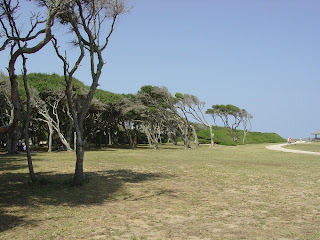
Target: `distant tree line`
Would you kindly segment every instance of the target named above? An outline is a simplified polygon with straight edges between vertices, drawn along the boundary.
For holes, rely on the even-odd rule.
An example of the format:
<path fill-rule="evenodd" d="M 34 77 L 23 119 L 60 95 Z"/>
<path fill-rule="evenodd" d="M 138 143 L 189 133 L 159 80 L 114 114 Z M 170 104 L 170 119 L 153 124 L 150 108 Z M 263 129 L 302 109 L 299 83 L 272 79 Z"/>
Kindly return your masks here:
<path fill-rule="evenodd" d="M 218 118 L 223 121 L 225 128 L 229 130 L 233 140 L 237 142 L 239 138 L 236 129 L 242 124 L 245 133 L 249 130 L 248 123 L 252 117 L 247 111 L 232 105 L 214 105 L 205 111 L 205 103 L 201 101 L 194 95 L 178 93 L 172 95 L 166 87 L 148 86 L 143 87 L 135 94 L 117 94 L 97 89 L 84 120 L 84 132 L 87 144 L 97 147 L 105 147 L 109 145 L 127 145 L 133 148 L 142 143 L 148 144 L 155 149 L 159 148 L 159 143 L 170 142 L 177 145 L 178 137 L 182 141 L 185 149 L 190 148 L 191 139 L 195 140 L 195 146 L 199 145 L 197 134 L 199 126 L 211 128 L 211 143 L 214 147 L 214 133 L 211 126 L 206 119 L 205 114 L 212 116 L 214 121 Z M 58 149 L 63 149 L 69 151 L 74 150 L 75 130 L 73 117 L 70 111 L 65 92 L 65 84 L 63 76 L 35 73 L 27 75 L 29 85 L 31 114 L 29 127 L 30 139 L 34 145 L 46 143 L 49 152 Z M 9 124 L 12 107 L 10 93 L 10 82 L 7 75 L 0 73 L 1 125 Z M 0 141 L 2 146 L 6 145 L 8 152 L 15 152 L 18 139 L 23 139 L 23 121 L 13 137 L 6 135 L 0 135 Z M 89 87 L 77 80 L 73 79 L 72 95 L 75 103 L 80 103 L 89 91 Z M 26 95 L 22 88 L 23 84 L 22 76 L 18 76 L 19 88 L 21 99 L 20 105 L 22 109 L 26 108 Z"/>

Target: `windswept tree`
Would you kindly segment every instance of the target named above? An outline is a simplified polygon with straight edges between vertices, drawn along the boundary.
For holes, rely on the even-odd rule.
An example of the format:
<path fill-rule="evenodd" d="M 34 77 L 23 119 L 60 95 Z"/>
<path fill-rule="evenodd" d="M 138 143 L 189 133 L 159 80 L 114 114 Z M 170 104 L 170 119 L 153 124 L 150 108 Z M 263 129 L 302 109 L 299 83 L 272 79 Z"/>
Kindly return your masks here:
<path fill-rule="evenodd" d="M 39 97 L 39 93 L 34 89 L 32 91 L 33 95 L 31 101 L 32 106 L 36 109 L 38 113 L 41 117 L 37 118 L 37 120 L 41 121 L 47 124 L 49 132 L 48 141 L 48 152 L 52 152 L 52 140 L 54 131 L 57 133 L 61 142 L 64 146 L 67 151 L 72 151 L 70 144 L 65 137 L 61 128 L 60 118 L 59 113 L 59 108 L 62 108 L 63 101 L 65 97 L 64 92 L 56 91 L 58 92 L 51 91 L 51 94 L 47 96 L 44 100 Z M 69 116 L 68 108 L 65 115 Z M 72 118 L 68 120 L 72 123 Z"/>
<path fill-rule="evenodd" d="M 226 105 L 213 105 L 211 109 L 207 109 L 206 114 L 207 114 L 211 115 L 216 125 L 216 119 L 218 118 L 223 122 L 224 126 L 229 132 L 234 142 L 235 142 L 239 139 L 237 129 L 242 121 L 243 121 L 243 113 L 244 111 L 238 107 L 230 104 Z"/>
<path fill-rule="evenodd" d="M 251 130 L 252 126 L 251 121 L 251 119 L 254 117 L 244 109 L 241 110 L 241 114 L 243 129 L 243 144 L 245 144 L 245 141 L 247 133 Z"/>
<path fill-rule="evenodd" d="M 51 31 L 56 15 L 62 11 L 64 4 L 72 0 L 46 0 L 38 1 L 48 5 L 47 12 L 43 13 L 40 7 L 38 12 L 31 13 L 30 18 L 30 26 L 26 28 L 26 24 L 20 25 L 23 22 L 19 19 L 21 8 L 20 0 L 11 1 L 13 0 L 1 0 L 0 7 L 1 40 L 0 51 L 9 50 L 10 59 L 7 68 L 11 85 L 11 96 L 14 112 L 12 116 L 11 115 L 12 120 L 9 125 L 0 127 L 0 133 L 3 134 L 13 131 L 17 126 L 21 118 L 20 115 L 20 102 L 19 98 L 17 76 L 15 71 L 17 59 L 21 57 L 25 54 L 32 54 L 39 51 L 41 49 L 51 40 L 53 36 Z M 23 21 L 24 24 L 29 21 Z"/>
<path fill-rule="evenodd" d="M 146 135 L 149 145 L 154 147 L 154 149 L 158 149 L 161 138 L 164 132 L 165 124 L 167 117 L 168 109 L 163 99 L 163 96 L 161 88 L 153 86 L 148 85 L 141 87 L 136 96 L 133 96 L 129 99 L 124 99 L 123 111 L 124 115 L 130 114 L 131 117 L 133 117 L 133 122 L 137 123 Z"/>
<path fill-rule="evenodd" d="M 69 0 L 39 0 L 39 3 L 48 5 L 46 13 L 42 12 L 42 8 L 37 8 L 36 12 L 30 14 L 29 25 L 25 24 L 29 21 L 22 21 L 19 19 L 21 8 L 20 0 L 1 0 L 0 5 L 0 11 L 1 37 L 0 51 L 9 50 L 9 63 L 7 68 L 10 80 L 11 88 L 11 100 L 14 110 L 8 125 L 0 127 L 0 134 L 4 134 L 11 133 L 12 137 L 16 138 L 18 124 L 21 119 L 21 113 L 20 98 L 18 88 L 17 76 L 15 71 L 17 59 L 21 57 L 22 63 L 22 70 L 24 86 L 27 98 L 27 106 L 24 117 L 25 123 L 25 140 L 27 148 L 27 154 L 30 177 L 32 181 L 36 180 L 33 169 L 29 146 L 29 140 L 28 133 L 30 117 L 30 98 L 27 81 L 26 55 L 36 53 L 46 45 L 53 37 L 51 30 L 56 16 L 64 10 L 64 5 Z"/>
<path fill-rule="evenodd" d="M 211 147 L 214 147 L 214 136 L 211 123 L 210 125 L 205 117 L 204 112 L 205 102 L 199 100 L 196 96 L 188 94 L 176 93 L 176 97 L 182 102 L 184 106 L 184 110 L 190 115 L 197 121 L 202 124 L 203 124 L 208 127 L 209 127 L 211 140 Z"/>
<path fill-rule="evenodd" d="M 70 26 L 72 33 L 76 36 L 73 42 L 79 49 L 79 54 L 76 61 L 72 64 L 68 61 L 66 53 L 61 53 L 57 40 L 54 40 L 54 46 L 58 57 L 62 60 L 66 85 L 66 93 L 71 114 L 73 118 L 76 135 L 76 163 L 75 172 L 72 184 L 79 185 L 83 184 L 83 168 L 84 152 L 86 143 L 86 139 L 84 135 L 84 120 L 87 114 L 101 75 L 102 69 L 105 63 L 103 59 L 103 53 L 107 47 L 111 36 L 114 30 L 118 17 L 128 11 L 126 2 L 122 0 L 95 0 L 91 1 L 83 0 L 76 0 L 65 8 L 66 13 L 59 15 L 61 23 Z M 81 99 L 76 99 L 72 92 L 72 81 L 74 73 L 76 72 L 85 56 L 86 52 L 89 56 L 91 71 L 92 83 L 86 96 Z M 109 29 L 106 28 L 109 23 Z"/>

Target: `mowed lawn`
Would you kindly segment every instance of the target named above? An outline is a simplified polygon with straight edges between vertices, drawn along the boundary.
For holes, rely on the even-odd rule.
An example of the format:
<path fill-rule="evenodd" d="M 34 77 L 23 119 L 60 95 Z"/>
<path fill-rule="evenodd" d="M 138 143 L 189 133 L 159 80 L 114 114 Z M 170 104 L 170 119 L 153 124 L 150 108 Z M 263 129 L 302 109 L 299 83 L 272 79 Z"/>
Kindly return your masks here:
<path fill-rule="evenodd" d="M 132 240 L 147 239 L 320 239 L 320 157 L 316 156 L 272 151 L 265 148 L 265 144 L 232 147 L 218 146 L 213 150 L 208 146 L 186 150 L 181 146 L 162 145 L 159 150 L 149 149 L 146 145 L 135 149 L 106 149 L 102 151 L 91 151 L 85 153 L 85 169 L 87 181 L 84 186 L 73 188 L 68 185 L 74 171 L 75 159 L 74 153 L 37 153 L 33 155 L 34 167 L 38 177 L 45 179 L 36 184 L 29 184 L 26 156 L 22 154 L 16 155 L 0 155 L 0 239 L 128 239 Z"/>

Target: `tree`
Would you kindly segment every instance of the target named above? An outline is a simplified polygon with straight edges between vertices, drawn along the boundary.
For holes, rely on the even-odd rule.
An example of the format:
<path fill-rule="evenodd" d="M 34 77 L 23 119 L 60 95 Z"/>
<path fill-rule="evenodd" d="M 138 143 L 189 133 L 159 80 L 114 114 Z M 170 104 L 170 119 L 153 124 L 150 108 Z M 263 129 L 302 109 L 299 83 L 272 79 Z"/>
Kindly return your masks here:
<path fill-rule="evenodd" d="M 212 117 L 215 123 L 216 123 L 216 118 L 219 117 L 222 121 L 224 125 L 225 128 L 229 131 L 232 138 L 235 143 L 238 139 L 239 139 L 237 131 L 238 126 L 239 126 L 243 119 L 242 115 L 243 111 L 238 107 L 230 104 L 226 105 L 213 105 L 211 109 L 207 109 L 206 114 L 210 114 Z"/>
<path fill-rule="evenodd" d="M 2 31 L 3 41 L 0 47 L 0 52 L 10 48 L 10 60 L 7 68 L 9 75 L 11 86 L 11 101 L 14 109 L 12 120 L 7 126 L 0 127 L 0 134 L 11 133 L 15 134 L 17 130 L 18 124 L 21 119 L 21 114 L 20 99 L 18 91 L 18 87 L 17 76 L 15 72 L 15 67 L 17 59 L 21 57 L 22 59 L 22 70 L 24 86 L 27 99 L 27 106 L 24 119 L 25 121 L 25 139 L 27 150 L 28 165 L 30 177 L 32 181 L 36 180 L 33 168 L 29 145 L 29 137 L 30 107 L 30 97 L 27 83 L 26 54 L 32 54 L 39 51 L 41 49 L 52 39 L 51 28 L 53 25 L 56 15 L 62 10 L 66 0 L 43 0 L 39 2 L 48 6 L 46 15 L 44 16 L 41 12 L 33 13 L 30 17 L 30 25 L 28 29 L 26 26 L 18 26 L 18 22 L 20 5 L 20 1 L 5 0 L 1 0 L 0 5 L 0 23 L 2 27 Z"/>
<path fill-rule="evenodd" d="M 3 126 L 10 125 L 9 121 L 13 121 L 13 108 L 12 104 L 10 100 L 11 99 L 10 88 L 10 81 L 8 77 L 2 72 L 0 72 L 0 125 Z M 2 143 L 2 144 L 6 144 L 8 151 L 9 152 L 10 152 L 11 146 L 11 142 L 8 134 L 0 134 L 0 139 Z"/>
<path fill-rule="evenodd" d="M 247 133 L 251 130 L 252 125 L 251 124 L 251 119 L 254 117 L 244 109 L 241 110 L 241 115 L 243 127 L 243 144 L 245 144 L 245 141 Z"/>
<path fill-rule="evenodd" d="M 52 139 L 54 131 L 57 133 L 61 142 L 65 147 L 66 151 L 73 151 L 69 143 L 65 137 L 62 131 L 60 121 L 60 117 L 58 111 L 59 106 L 60 106 L 62 101 L 65 97 L 64 93 L 59 91 L 60 92 L 55 92 L 51 91 L 51 94 L 44 100 L 41 99 L 36 91 L 37 90 L 33 90 L 32 105 L 36 108 L 38 113 L 42 117 L 36 119 L 44 122 L 47 124 L 49 132 L 48 141 L 48 152 L 52 152 Z M 72 119 L 69 113 L 65 115 L 69 115 L 70 122 L 72 122 Z"/>
<path fill-rule="evenodd" d="M 42 12 L 34 13 L 30 16 L 30 27 L 27 31 L 25 25 L 20 27 L 18 26 L 17 21 L 19 17 L 20 1 L 18 0 L 14 1 L 10 0 L 1 0 L 0 5 L 0 23 L 2 27 L 2 31 L 1 32 L 3 41 L 0 46 L 0 51 L 3 51 L 10 47 L 10 60 L 7 68 L 9 75 L 11 86 L 11 96 L 14 112 L 10 124 L 0 127 L 0 133 L 4 134 L 15 130 L 21 117 L 20 116 L 20 103 L 19 98 L 17 76 L 15 72 L 15 66 L 17 59 L 25 54 L 32 54 L 42 49 L 52 38 L 51 27 L 53 26 L 54 20 L 57 14 L 62 11 L 64 4 L 70 1 L 64 0 L 44 0 L 39 2 L 46 3 L 48 4 L 48 10 L 45 17 L 40 13 Z M 23 37 L 23 32 L 26 32 Z"/>
<path fill-rule="evenodd" d="M 197 97 L 193 95 L 187 94 L 176 93 L 176 95 L 175 95 L 183 104 L 185 106 L 184 109 L 187 113 L 191 115 L 194 119 L 200 123 L 205 125 L 205 126 L 209 127 L 211 140 L 211 147 L 214 147 L 214 136 L 212 128 L 212 125 L 208 123 L 204 115 L 203 110 L 205 106 L 205 102 L 200 101 Z"/>
<path fill-rule="evenodd" d="M 65 9 L 67 13 L 59 15 L 61 23 L 70 25 L 72 31 L 76 36 L 74 43 L 79 49 L 79 55 L 72 68 L 68 62 L 66 54 L 64 56 L 60 53 L 57 39 L 54 39 L 54 46 L 57 54 L 63 63 L 64 73 L 66 84 L 66 92 L 69 108 L 73 118 L 76 135 L 76 163 L 75 172 L 73 180 L 73 185 L 81 185 L 83 182 L 83 168 L 84 152 L 86 141 L 84 134 L 84 120 L 89 108 L 99 81 L 104 63 L 102 54 L 106 48 L 115 26 L 116 21 L 121 14 L 127 12 L 127 7 L 125 2 L 121 0 L 97 1 L 78 0 L 70 4 Z M 86 96 L 82 99 L 75 101 L 75 97 L 72 93 L 72 83 L 73 75 L 77 70 L 85 55 L 85 51 L 89 53 L 91 71 L 92 83 Z M 105 22 L 110 19 L 110 26 L 109 30 L 105 31 Z"/>

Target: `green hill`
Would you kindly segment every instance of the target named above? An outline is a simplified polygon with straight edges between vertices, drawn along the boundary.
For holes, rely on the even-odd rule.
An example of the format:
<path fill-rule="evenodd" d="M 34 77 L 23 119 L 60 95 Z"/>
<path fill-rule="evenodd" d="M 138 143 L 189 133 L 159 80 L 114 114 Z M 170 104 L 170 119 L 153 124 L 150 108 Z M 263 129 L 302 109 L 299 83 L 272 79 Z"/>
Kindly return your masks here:
<path fill-rule="evenodd" d="M 270 133 L 252 132 L 248 132 L 245 141 L 246 144 L 263 143 L 274 143 L 285 142 L 286 140 L 277 134 L 275 133 Z M 223 127 L 214 127 L 213 131 L 215 135 L 214 139 L 217 144 L 233 146 L 242 144 L 243 142 L 243 130 L 237 130 L 239 138 L 239 140 L 235 143 L 232 139 L 228 130 Z M 210 143 L 210 134 L 209 129 L 205 129 L 197 132 L 200 144 L 201 143 Z"/>

